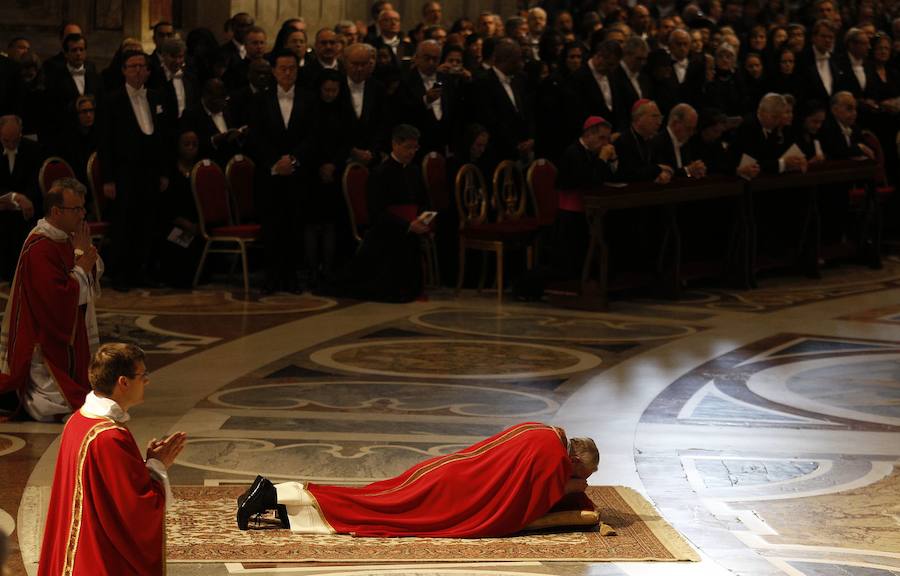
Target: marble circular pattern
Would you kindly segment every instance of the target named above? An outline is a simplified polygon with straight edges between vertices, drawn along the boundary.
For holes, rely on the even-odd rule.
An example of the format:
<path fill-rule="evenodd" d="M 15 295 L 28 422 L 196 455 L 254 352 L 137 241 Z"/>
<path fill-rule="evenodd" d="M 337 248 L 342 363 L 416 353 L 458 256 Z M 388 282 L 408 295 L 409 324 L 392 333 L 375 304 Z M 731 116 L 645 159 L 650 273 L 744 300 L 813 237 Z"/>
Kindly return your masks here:
<path fill-rule="evenodd" d="M 430 413 L 440 412 L 465 416 L 530 417 L 555 413 L 559 408 L 558 403 L 551 399 L 527 392 L 478 386 L 411 382 L 348 381 L 306 381 L 302 382 L 260 385 L 222 390 L 209 397 L 209 402 L 231 408 L 282 410 L 318 409 L 367 412 Z"/>
<path fill-rule="evenodd" d="M 8 455 L 22 449 L 27 443 L 21 438 L 4 434 L 0 434 L 0 456 Z"/>
<path fill-rule="evenodd" d="M 337 306 L 337 301 L 307 294 L 299 295 L 278 294 L 255 299 L 251 293 L 251 300 L 244 301 L 230 291 L 213 289 L 188 292 L 171 292 L 139 290 L 123 294 L 112 290 L 106 290 L 98 301 L 97 306 L 99 312 L 126 312 L 131 314 L 180 315 L 233 315 L 238 316 L 251 315 L 303 313 L 323 310 Z"/>
<path fill-rule="evenodd" d="M 769 400 L 801 409 L 832 416 L 868 422 L 900 426 L 900 354 L 867 354 L 863 355 L 809 360 L 786 364 L 763 370 L 751 376 L 747 383 L 748 388 L 753 392 Z"/>
<path fill-rule="evenodd" d="M 485 340 L 433 339 L 403 339 L 372 342 L 359 342 L 322 349 L 311 354 L 310 359 L 318 364 L 343 371 L 396 377 L 499 380 L 521 378 L 530 379 L 576 373 L 594 368 L 603 361 L 597 356 L 577 350 L 539 344 Z"/>
<path fill-rule="evenodd" d="M 643 342 L 687 336 L 698 331 L 690 326 L 646 320 L 584 317 L 526 313 L 481 311 L 481 309 L 429 311 L 409 318 L 412 323 L 425 327 L 455 333 L 532 340 L 550 340 L 599 343 L 631 341 Z"/>

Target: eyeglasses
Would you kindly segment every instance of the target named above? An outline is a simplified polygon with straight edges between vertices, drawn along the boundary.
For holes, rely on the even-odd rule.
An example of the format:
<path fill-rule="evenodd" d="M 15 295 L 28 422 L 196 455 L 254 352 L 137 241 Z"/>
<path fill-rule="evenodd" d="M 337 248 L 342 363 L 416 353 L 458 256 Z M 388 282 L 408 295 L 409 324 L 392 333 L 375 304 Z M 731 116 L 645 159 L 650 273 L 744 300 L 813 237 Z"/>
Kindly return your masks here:
<path fill-rule="evenodd" d="M 84 108 L 84 109 L 77 110 L 79 114 L 83 114 L 94 113 L 96 109 L 92 108 Z"/>
<path fill-rule="evenodd" d="M 86 208 L 83 206 L 77 206 L 73 207 L 67 206 L 59 206 L 57 207 L 61 210 L 69 210 L 77 212 L 84 213 L 86 212 Z"/>
<path fill-rule="evenodd" d="M 130 377 L 133 379 L 141 378 L 144 379 L 149 379 L 150 371 L 145 371 L 140 373 L 135 373 Z"/>

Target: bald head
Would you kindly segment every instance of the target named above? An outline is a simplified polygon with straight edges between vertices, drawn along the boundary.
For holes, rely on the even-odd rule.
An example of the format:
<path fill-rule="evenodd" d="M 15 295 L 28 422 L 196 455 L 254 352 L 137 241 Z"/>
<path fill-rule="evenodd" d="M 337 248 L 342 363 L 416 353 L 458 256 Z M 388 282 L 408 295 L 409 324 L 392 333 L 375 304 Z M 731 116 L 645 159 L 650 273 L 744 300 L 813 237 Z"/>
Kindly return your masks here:
<path fill-rule="evenodd" d="M 425 76 L 430 76 L 434 75 L 440 62 L 441 50 L 440 44 L 435 40 L 425 40 L 418 44 L 415 55 L 415 67 Z"/>
<path fill-rule="evenodd" d="M 686 30 L 680 28 L 672 31 L 668 39 L 668 45 L 672 57 L 676 60 L 681 60 L 687 57 L 690 49 L 691 40 L 690 36 Z"/>

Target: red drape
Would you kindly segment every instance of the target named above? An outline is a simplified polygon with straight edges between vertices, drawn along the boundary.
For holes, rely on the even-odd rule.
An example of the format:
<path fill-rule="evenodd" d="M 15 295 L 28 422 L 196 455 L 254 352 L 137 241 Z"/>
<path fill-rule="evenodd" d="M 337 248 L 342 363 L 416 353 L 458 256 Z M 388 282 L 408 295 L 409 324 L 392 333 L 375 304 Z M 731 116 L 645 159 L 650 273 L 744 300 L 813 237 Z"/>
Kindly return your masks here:
<path fill-rule="evenodd" d="M 434 458 L 419 464 L 397 477 L 361 487 L 339 487 L 311 484 L 306 487 L 314 497 L 325 519 L 337 532 L 368 536 L 479 537 L 500 536 L 516 532 L 546 513 L 563 497 L 565 485 L 572 472 L 566 449 L 555 428 L 539 423 L 523 423 L 454 454 Z"/>
<path fill-rule="evenodd" d="M 164 538 L 165 496 L 164 487 L 150 476 L 133 437 L 127 428 L 108 419 L 92 417 L 76 412 L 67 423 L 62 435 L 38 571 L 38 576 L 57 576 L 61 574 L 92 576 L 161 575 L 164 570 Z"/>

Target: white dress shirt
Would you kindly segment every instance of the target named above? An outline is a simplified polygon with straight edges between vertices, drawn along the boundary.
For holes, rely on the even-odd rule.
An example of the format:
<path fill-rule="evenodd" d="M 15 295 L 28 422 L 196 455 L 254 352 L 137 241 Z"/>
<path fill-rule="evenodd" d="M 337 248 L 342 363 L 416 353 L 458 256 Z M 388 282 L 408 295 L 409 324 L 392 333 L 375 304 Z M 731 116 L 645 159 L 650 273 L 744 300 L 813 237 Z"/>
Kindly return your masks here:
<path fill-rule="evenodd" d="M 425 100 L 425 106 L 431 110 L 438 121 L 442 120 L 442 101 L 440 97 L 429 103 L 427 100 L 427 94 L 424 96 Z M 420 73 L 426 92 L 432 88 L 437 80 L 436 75 L 426 76 Z"/>
<path fill-rule="evenodd" d="M 75 68 L 67 63 L 66 66 L 76 85 L 79 95 L 84 95 L 85 85 L 85 66 L 83 65 L 79 68 Z"/>
<path fill-rule="evenodd" d="M 588 65 L 603 96 L 607 108 L 611 111 L 613 110 L 613 98 L 610 84 L 608 76 L 597 71 L 592 60 L 588 60 Z"/>
<path fill-rule="evenodd" d="M 173 73 L 163 64 L 163 69 L 165 73 L 167 80 L 171 82 L 175 91 L 178 111 L 178 117 L 180 119 L 185 108 L 185 91 L 183 79 L 183 69 L 179 69 L 178 71 Z"/>
<path fill-rule="evenodd" d="M 687 57 L 679 61 L 674 61 L 673 66 L 676 75 L 677 81 L 681 85 L 685 79 L 689 61 Z"/>
<path fill-rule="evenodd" d="M 17 148 L 15 149 L 4 149 L 4 153 L 7 158 L 9 170 L 9 173 L 12 174 L 14 170 L 17 153 Z"/>
<path fill-rule="evenodd" d="M 642 90 L 640 86 L 639 79 L 639 74 L 632 72 L 625 62 L 620 60 L 620 65 L 622 68 L 639 98 L 643 98 Z"/>
<path fill-rule="evenodd" d="M 238 53 L 241 60 L 245 60 L 247 56 L 247 50 L 244 44 L 242 44 L 233 39 L 232 40 L 233 44 L 237 47 Z"/>
<path fill-rule="evenodd" d="M 862 90 L 866 90 L 866 76 L 864 68 L 864 61 L 861 59 L 856 59 L 853 55 L 848 54 L 851 66 L 851 69 L 857 80 Z"/>
<path fill-rule="evenodd" d="M 288 128 L 292 112 L 294 102 L 295 88 L 292 86 L 290 90 L 285 91 L 279 84 L 276 88 L 277 99 L 285 129 Z"/>
<path fill-rule="evenodd" d="M 146 88 L 135 89 L 126 83 L 126 91 L 136 118 L 142 132 L 146 135 L 152 135 L 154 132 L 154 126 L 147 94 Z"/>
<path fill-rule="evenodd" d="M 814 53 L 816 60 L 816 66 L 818 74 L 825 88 L 828 95 L 832 95 L 833 87 L 833 79 L 830 66 L 830 59 L 831 53 L 827 52 L 823 54 L 814 48 Z"/>
<path fill-rule="evenodd" d="M 508 96 L 514 108 L 518 111 L 518 108 L 514 94 L 511 84 L 511 79 L 502 72 L 496 67 L 492 67 L 500 82 Z"/>
<path fill-rule="evenodd" d="M 353 108 L 357 119 L 361 118 L 363 111 L 364 100 L 365 82 L 356 83 L 348 78 L 348 84 Z"/>
<path fill-rule="evenodd" d="M 838 121 L 838 125 L 841 131 L 847 145 L 849 148 L 852 144 L 851 143 L 852 132 L 852 127 L 848 127 Z"/>
<path fill-rule="evenodd" d="M 676 168 L 682 168 L 683 166 L 681 154 L 680 149 L 684 144 L 678 141 L 678 140 L 669 127 L 667 125 L 666 129 L 669 135 L 673 145 L 675 157 L 676 164 Z"/>
<path fill-rule="evenodd" d="M 330 69 L 337 70 L 339 66 L 338 59 L 334 59 L 331 64 L 328 64 L 322 61 L 323 60 L 318 60 L 318 61 L 320 65 L 323 69 Z"/>
<path fill-rule="evenodd" d="M 389 47 L 396 56 L 400 43 L 400 39 L 399 34 L 392 39 L 388 39 L 383 36 L 381 37 L 385 45 Z"/>

